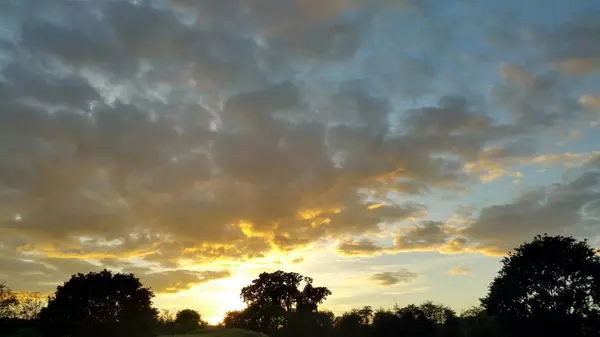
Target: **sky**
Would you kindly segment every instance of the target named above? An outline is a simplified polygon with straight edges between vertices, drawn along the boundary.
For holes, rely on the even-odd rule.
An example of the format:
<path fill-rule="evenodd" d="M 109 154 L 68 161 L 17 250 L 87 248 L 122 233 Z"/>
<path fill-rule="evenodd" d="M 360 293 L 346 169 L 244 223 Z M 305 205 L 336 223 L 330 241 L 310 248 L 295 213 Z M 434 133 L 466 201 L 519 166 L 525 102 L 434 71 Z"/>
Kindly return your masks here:
<path fill-rule="evenodd" d="M 313 278 L 316 285 L 329 287 L 333 293 L 321 307 L 337 313 L 366 305 L 383 308 L 431 300 L 461 310 L 479 303 L 507 252 L 540 233 L 570 235 L 600 246 L 600 3 L 596 0 L 244 0 L 22 0 L 0 1 L 0 279 L 15 291 L 49 294 L 74 273 L 106 269 L 134 274 L 155 292 L 155 306 L 173 311 L 193 307 L 212 323 L 218 322 L 226 311 L 243 308 L 238 292 L 262 271 L 294 271 Z"/>

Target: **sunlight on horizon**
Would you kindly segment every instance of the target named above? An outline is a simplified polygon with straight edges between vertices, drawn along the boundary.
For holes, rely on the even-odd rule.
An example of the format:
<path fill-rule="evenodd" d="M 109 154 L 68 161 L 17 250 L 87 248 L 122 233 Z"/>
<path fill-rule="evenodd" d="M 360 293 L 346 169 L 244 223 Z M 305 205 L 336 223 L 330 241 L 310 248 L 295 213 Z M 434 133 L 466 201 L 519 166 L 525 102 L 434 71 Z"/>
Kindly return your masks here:
<path fill-rule="evenodd" d="M 221 322 L 225 314 L 229 311 L 240 310 L 247 307 L 240 297 L 240 292 L 243 287 L 251 283 L 253 278 L 239 273 L 237 273 L 232 277 L 227 279 L 217 280 L 210 283 L 210 289 L 205 291 L 200 289 L 196 290 L 202 293 L 202 297 L 206 298 L 211 304 L 210 309 L 206 309 L 201 312 L 207 312 L 206 321 L 213 325 Z M 192 294 L 196 291 L 192 290 Z"/>

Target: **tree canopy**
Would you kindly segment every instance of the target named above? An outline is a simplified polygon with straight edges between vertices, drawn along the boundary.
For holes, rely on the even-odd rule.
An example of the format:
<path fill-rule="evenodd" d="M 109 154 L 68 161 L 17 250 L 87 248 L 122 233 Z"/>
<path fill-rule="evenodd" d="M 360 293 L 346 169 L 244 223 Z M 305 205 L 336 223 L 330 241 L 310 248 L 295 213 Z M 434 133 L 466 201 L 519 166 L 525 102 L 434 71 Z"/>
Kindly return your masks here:
<path fill-rule="evenodd" d="M 327 287 L 314 287 L 312 279 L 293 272 L 276 271 L 272 273 L 262 273 L 247 286 L 242 289 L 240 296 L 249 307 L 242 312 L 230 312 L 225 321 L 240 327 L 251 328 L 268 334 L 272 334 L 291 324 L 292 320 L 296 321 L 300 320 L 300 315 L 307 315 L 317 311 L 318 306 L 332 293 Z"/>
<path fill-rule="evenodd" d="M 188 309 L 184 309 L 176 313 L 175 323 L 179 331 L 184 332 L 194 331 L 204 325 L 204 323 L 201 318 L 201 316 L 196 310 Z"/>
<path fill-rule="evenodd" d="M 536 237 L 530 242 L 526 242 L 502 260 L 502 267 L 498 275 L 490 285 L 488 295 L 482 299 L 482 304 L 490 315 L 498 315 L 508 321 L 507 327 L 521 327 L 511 333 L 528 335 L 534 330 L 538 333 L 543 329 L 546 336 L 565 334 L 572 336 L 597 336 L 600 327 L 598 323 L 600 319 L 600 259 L 595 249 L 591 248 L 586 241 L 578 241 L 571 237 L 545 235 Z"/>
<path fill-rule="evenodd" d="M 263 308 L 276 308 L 286 312 L 290 312 L 294 310 L 300 310 L 313 311 L 317 309 L 318 305 L 324 301 L 327 296 L 331 295 L 331 291 L 325 287 L 314 287 L 312 279 L 293 272 L 276 271 L 272 273 L 261 273 L 257 279 L 253 280 L 251 284 L 245 287 L 241 291 L 241 297 L 248 306 L 257 306 Z M 302 290 L 299 288 L 304 281 L 304 286 Z"/>
<path fill-rule="evenodd" d="M 54 296 L 49 297 L 48 306 L 41 311 L 40 318 L 44 335 L 49 337 L 62 336 L 78 337 L 111 336 L 143 337 L 152 335 L 157 317 L 157 310 L 152 307 L 153 292 L 149 288 L 144 288 L 138 279 L 131 274 L 113 273 L 106 270 L 96 273 L 80 274 L 74 275 L 63 286 L 58 286 Z"/>

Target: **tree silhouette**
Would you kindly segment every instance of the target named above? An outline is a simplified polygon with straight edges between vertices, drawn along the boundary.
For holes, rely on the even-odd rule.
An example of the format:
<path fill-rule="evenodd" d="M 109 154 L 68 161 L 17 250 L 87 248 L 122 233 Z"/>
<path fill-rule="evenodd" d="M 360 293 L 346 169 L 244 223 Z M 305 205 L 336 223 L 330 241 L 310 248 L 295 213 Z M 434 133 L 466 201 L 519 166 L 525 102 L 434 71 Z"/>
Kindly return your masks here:
<path fill-rule="evenodd" d="M 242 289 L 240 296 L 249 307 L 241 311 L 234 311 L 228 312 L 223 320 L 223 325 L 232 328 L 242 328 L 266 333 L 271 336 L 279 335 L 292 336 L 302 336 L 307 335 L 319 336 L 331 329 L 333 318 L 331 314 L 317 312 L 318 306 L 332 293 L 326 287 L 313 287 L 313 280 L 297 273 L 285 272 L 280 270 L 272 273 L 262 273 L 247 286 Z"/>
<path fill-rule="evenodd" d="M 247 329 L 252 330 L 250 322 L 246 314 L 246 310 L 236 310 L 232 311 L 228 311 L 225 315 L 223 319 L 221 324 L 223 327 L 235 329 Z"/>
<path fill-rule="evenodd" d="M 369 336 L 369 325 L 373 317 L 373 311 L 370 306 L 366 306 L 360 309 L 355 309 L 343 314 L 335 320 L 335 337 L 365 337 Z"/>
<path fill-rule="evenodd" d="M 326 287 L 314 287 L 312 279 L 293 272 L 276 271 L 272 273 L 261 273 L 252 283 L 241 290 L 241 297 L 248 306 L 243 313 L 230 313 L 226 318 L 225 322 L 271 335 L 282 329 L 292 321 L 298 322 L 313 316 L 309 314 L 316 312 L 319 304 L 323 302 L 331 292 Z"/>
<path fill-rule="evenodd" d="M 158 323 L 160 331 L 163 334 L 174 334 L 178 331 L 176 331 L 175 318 L 174 314 L 169 310 L 167 309 L 162 309 L 158 315 Z"/>
<path fill-rule="evenodd" d="M 27 293 L 23 294 L 21 299 L 15 309 L 15 314 L 18 318 L 26 320 L 34 320 L 38 319 L 41 311 L 45 304 L 42 295 L 38 292 L 31 293 Z"/>
<path fill-rule="evenodd" d="M 458 319 L 454 311 L 447 307 L 442 305 L 436 304 L 430 301 L 427 301 L 418 306 L 413 304 L 401 308 L 395 307 L 395 313 L 399 318 L 399 327 L 400 335 L 407 336 L 443 336 L 445 337 L 456 336 L 460 334 Z"/>
<path fill-rule="evenodd" d="M 374 313 L 372 322 L 371 331 L 371 335 L 375 336 L 384 337 L 393 337 L 402 335 L 402 323 L 399 317 L 393 312 L 389 310 L 379 310 Z"/>
<path fill-rule="evenodd" d="M 600 329 L 598 325 L 600 318 L 600 259 L 595 250 L 588 245 L 587 241 L 578 241 L 571 237 L 539 235 L 530 242 L 525 243 L 502 260 L 502 267 L 498 275 L 490 285 L 488 295 L 482 299 L 482 304 L 490 315 L 499 315 L 504 322 L 502 325 L 509 329 L 509 333 L 519 336 L 532 335 L 557 336 L 561 335 L 576 336 L 598 336 Z"/>
<path fill-rule="evenodd" d="M 242 299 L 250 306 L 257 306 L 265 308 L 272 307 L 276 307 L 286 312 L 290 312 L 295 309 L 312 311 L 316 310 L 318 305 L 331 293 L 326 287 L 314 287 L 312 284 L 312 279 L 293 272 L 276 271 L 272 273 L 261 273 L 257 279 L 253 280 L 251 284 L 243 288 L 241 292 Z M 305 281 L 305 286 L 301 291 L 299 287 Z"/>
<path fill-rule="evenodd" d="M 282 329 L 278 331 L 277 335 L 288 337 L 302 337 L 306 336 L 321 337 L 326 337 L 330 336 L 333 330 L 334 314 L 328 311 L 314 311 L 310 312 L 306 311 L 298 311 L 287 314 L 286 318 L 286 324 Z"/>
<path fill-rule="evenodd" d="M 190 332 L 195 330 L 205 325 L 201 319 L 201 315 L 197 311 L 190 309 L 185 309 L 180 311 L 176 315 L 175 322 L 177 329 L 181 332 Z"/>
<path fill-rule="evenodd" d="M 462 312 L 459 320 L 460 324 L 460 329 L 465 337 L 502 337 L 500 326 L 498 322 L 497 316 L 490 316 L 484 308 L 480 306 L 474 306 Z"/>
<path fill-rule="evenodd" d="M 263 317 L 264 314 L 261 309 L 255 306 L 251 306 L 243 310 L 237 311 L 231 311 L 227 312 L 223 320 L 223 327 L 230 328 L 245 329 L 260 332 L 269 329 L 269 322 L 268 318 Z"/>
<path fill-rule="evenodd" d="M 6 284 L 2 282 L 0 285 L 0 318 L 8 318 L 13 316 L 15 307 L 19 304 L 16 296 L 10 288 Z"/>
<path fill-rule="evenodd" d="M 81 274 L 73 275 L 70 280 L 57 288 L 55 295 L 49 298 L 48 306 L 41 311 L 40 316 L 43 335 L 51 337 L 60 336 L 82 337 L 109 336 L 123 337 L 127 336 L 142 337 L 153 335 L 156 326 L 157 310 L 152 307 L 153 291 L 143 287 L 139 280 L 132 274 L 113 273 L 105 270 L 98 273 L 91 272 L 85 275 Z"/>

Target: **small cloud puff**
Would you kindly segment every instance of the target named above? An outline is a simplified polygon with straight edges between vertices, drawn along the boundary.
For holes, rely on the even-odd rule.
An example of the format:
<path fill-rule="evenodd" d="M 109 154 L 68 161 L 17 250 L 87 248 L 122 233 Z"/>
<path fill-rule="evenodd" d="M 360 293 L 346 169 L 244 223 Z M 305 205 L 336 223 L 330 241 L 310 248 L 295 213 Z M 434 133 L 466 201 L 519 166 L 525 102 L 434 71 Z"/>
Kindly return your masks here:
<path fill-rule="evenodd" d="M 467 267 L 463 266 L 456 266 L 449 270 L 448 273 L 451 275 L 469 275 L 471 271 L 471 269 Z"/>
<path fill-rule="evenodd" d="M 402 268 L 395 272 L 384 272 L 373 274 L 369 279 L 373 282 L 381 286 L 391 286 L 403 283 L 407 283 L 412 281 L 418 277 L 418 274 L 412 272 L 404 268 Z"/>

